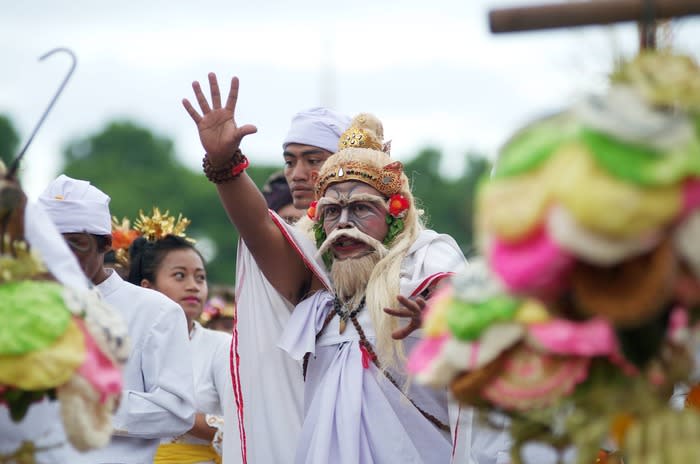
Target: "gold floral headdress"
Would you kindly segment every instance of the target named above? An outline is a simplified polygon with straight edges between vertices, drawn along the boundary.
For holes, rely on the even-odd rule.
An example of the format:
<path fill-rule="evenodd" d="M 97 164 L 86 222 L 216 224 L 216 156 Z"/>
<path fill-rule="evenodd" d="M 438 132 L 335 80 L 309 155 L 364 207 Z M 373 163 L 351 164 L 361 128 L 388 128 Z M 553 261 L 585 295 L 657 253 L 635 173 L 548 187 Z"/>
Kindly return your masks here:
<path fill-rule="evenodd" d="M 186 236 L 185 231 L 191 222 L 189 219 L 179 214 L 177 219 L 169 214 L 169 209 L 165 213 L 161 213 L 158 207 L 154 207 L 151 216 L 144 215 L 143 210 L 139 210 L 139 217 L 135 222 L 134 227 L 147 241 L 155 241 L 163 238 L 168 235 L 172 235 L 184 238 L 190 242 L 194 242 L 194 240 Z"/>
<path fill-rule="evenodd" d="M 193 239 L 186 236 L 185 231 L 191 222 L 189 219 L 179 214 L 177 219 L 169 214 L 169 209 L 162 213 L 158 207 L 153 207 L 152 214 L 148 216 L 144 214 L 143 210 L 139 210 L 139 216 L 135 221 L 132 229 L 130 219 L 124 218 L 120 221 L 115 217 L 112 218 L 112 248 L 115 252 L 115 260 L 121 265 L 127 267 L 129 263 L 128 254 L 129 247 L 136 238 L 143 237 L 150 242 L 154 242 L 170 235 L 181 237 L 192 243 L 196 242 Z"/>

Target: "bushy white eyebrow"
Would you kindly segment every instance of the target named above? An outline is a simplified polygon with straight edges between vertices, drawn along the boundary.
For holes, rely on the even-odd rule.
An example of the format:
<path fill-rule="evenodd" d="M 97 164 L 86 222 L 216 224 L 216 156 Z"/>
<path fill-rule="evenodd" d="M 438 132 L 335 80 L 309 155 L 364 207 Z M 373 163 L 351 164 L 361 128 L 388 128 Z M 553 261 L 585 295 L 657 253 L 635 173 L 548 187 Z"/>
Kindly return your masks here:
<path fill-rule="evenodd" d="M 335 199 L 327 197 L 324 197 L 319 200 L 317 206 L 319 209 L 327 205 L 342 205 L 359 202 L 369 202 L 378 206 L 387 207 L 387 200 L 380 196 L 364 193 L 353 195 L 341 195 L 339 199 Z"/>

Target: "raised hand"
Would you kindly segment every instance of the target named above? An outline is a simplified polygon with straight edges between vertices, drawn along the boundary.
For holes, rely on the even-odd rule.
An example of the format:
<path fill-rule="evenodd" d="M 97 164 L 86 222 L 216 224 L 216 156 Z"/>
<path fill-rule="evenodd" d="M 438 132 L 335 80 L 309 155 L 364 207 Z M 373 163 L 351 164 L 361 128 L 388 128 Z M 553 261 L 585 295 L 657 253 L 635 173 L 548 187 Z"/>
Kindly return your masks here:
<path fill-rule="evenodd" d="M 239 82 L 237 77 L 232 78 L 228 97 L 225 106 L 221 107 L 221 95 L 215 73 L 209 73 L 208 77 L 211 94 L 212 107 L 210 107 L 198 81 L 191 83 L 202 114 L 195 109 L 188 99 L 182 99 L 183 105 L 197 126 L 202 145 L 206 152 L 210 161 L 213 166 L 222 165 L 229 161 L 231 157 L 239 147 L 242 138 L 257 131 L 256 127 L 248 124 L 239 127 L 235 120 L 235 109 L 238 96 Z"/>
<path fill-rule="evenodd" d="M 422 312 L 426 305 L 425 301 L 422 297 L 418 297 L 414 300 L 408 298 L 400 295 L 397 298 L 398 302 L 401 304 L 402 308 L 384 308 L 384 311 L 388 314 L 397 317 L 406 318 L 410 318 L 410 319 L 407 325 L 392 332 L 392 338 L 396 340 L 404 339 L 421 326 L 422 316 Z"/>

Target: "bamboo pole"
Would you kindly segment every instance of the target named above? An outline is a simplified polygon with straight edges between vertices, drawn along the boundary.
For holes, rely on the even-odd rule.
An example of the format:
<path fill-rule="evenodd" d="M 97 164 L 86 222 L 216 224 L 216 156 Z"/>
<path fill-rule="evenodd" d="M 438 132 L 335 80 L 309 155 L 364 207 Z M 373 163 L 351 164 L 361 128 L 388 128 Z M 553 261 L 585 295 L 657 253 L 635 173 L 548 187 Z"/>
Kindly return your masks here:
<path fill-rule="evenodd" d="M 700 15 L 700 0 L 594 0 L 573 2 L 562 4 L 551 4 L 521 7 L 496 9 L 489 12 L 490 31 L 494 33 L 500 33 L 581 26 L 610 24 L 620 22 L 634 21 L 642 23 L 648 23 L 650 19 L 655 20 L 694 15 Z"/>

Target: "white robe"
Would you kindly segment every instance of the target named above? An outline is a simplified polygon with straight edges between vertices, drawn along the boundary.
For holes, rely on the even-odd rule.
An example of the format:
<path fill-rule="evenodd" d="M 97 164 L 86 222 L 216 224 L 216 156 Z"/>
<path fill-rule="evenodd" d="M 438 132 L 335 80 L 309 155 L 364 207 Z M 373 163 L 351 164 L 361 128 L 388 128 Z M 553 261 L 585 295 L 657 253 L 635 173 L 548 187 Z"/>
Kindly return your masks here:
<path fill-rule="evenodd" d="M 242 240 L 238 243 L 236 282 L 236 303 L 237 311 L 233 332 L 233 342 L 231 348 L 231 372 L 235 403 L 226 407 L 224 421 L 229 424 L 232 412 L 236 413 L 239 437 L 239 450 L 226 449 L 234 443 L 224 443 L 225 456 L 237 451 L 243 463 L 260 464 L 285 464 L 289 462 L 290 454 L 295 448 L 300 430 L 303 411 L 303 383 L 301 363 L 290 358 L 276 345 L 294 307 L 278 293 L 265 277 Z M 289 225 L 274 213 L 269 212 L 282 232 L 289 236 L 297 234 L 296 240 L 304 242 L 305 254 L 314 253 L 315 246 Z M 290 238 L 290 243 L 296 246 L 296 242 Z M 231 430 L 227 425 L 227 432 Z"/>
<path fill-rule="evenodd" d="M 185 316 L 180 306 L 159 292 L 133 285 L 122 280 L 113 270 L 108 278 L 97 286 L 105 301 L 117 309 L 127 322 L 132 351 L 123 371 L 124 387 L 119 407 L 113 418 L 114 433 L 110 444 L 104 448 L 84 453 L 75 452 L 68 462 L 72 464 L 142 464 L 151 462 L 161 438 L 183 434 L 193 426 L 195 412 L 194 403 L 192 357 Z"/>
<path fill-rule="evenodd" d="M 230 448 L 226 457 L 238 452 L 243 462 L 254 464 L 284 464 L 290 462 L 290 453 L 295 450 L 300 432 L 304 409 L 304 386 L 301 363 L 276 347 L 290 317 L 293 305 L 280 296 L 263 274 L 243 241 L 239 241 L 237 261 L 236 286 L 237 317 L 234 326 L 230 360 L 235 402 L 224 408 L 225 422 L 230 425 L 237 418 L 240 448 Z M 476 426 L 470 409 L 450 403 L 449 418 L 452 435 L 452 461 L 456 464 L 486 464 L 506 462 L 509 440 L 506 434 Z M 326 288 L 331 289 L 331 284 L 320 260 L 315 258 L 316 247 L 303 233 L 288 224 L 273 212 L 269 213 L 288 241 L 298 252 Z M 415 267 L 416 275 L 405 274 L 401 282 L 401 293 L 410 294 L 410 288 L 420 284 L 420 269 Z M 459 263 L 434 263 L 455 273 L 463 263 L 460 251 Z M 427 249 L 423 247 L 412 256 L 424 262 Z"/>
<path fill-rule="evenodd" d="M 32 405 L 21 422 L 17 423 L 10 418 L 9 411 L 5 405 L 0 404 L 0 455 L 13 453 L 24 441 L 32 441 L 38 448 L 51 448 L 35 454 L 37 464 L 70 463 L 69 454 L 65 434 L 60 416 L 60 407 L 58 402 L 45 399 Z M 90 284 L 72 253 L 53 223 L 41 207 L 32 202 L 28 202 L 25 211 L 24 223 L 26 240 L 35 251 L 41 256 L 42 260 L 54 277 L 62 284 L 78 289 L 87 290 Z"/>
<path fill-rule="evenodd" d="M 340 335 L 338 318 L 334 317 L 321 334 L 323 323 L 332 307 L 333 297 L 329 291 L 320 291 L 297 305 L 282 336 L 279 346 L 300 361 L 306 352 L 312 353 L 308 365 L 305 394 L 305 416 L 294 462 L 298 464 L 345 463 L 447 463 L 450 459 L 452 447 L 450 432 L 439 429 L 420 412 L 416 406 L 445 424 L 449 423 L 447 391 L 412 384 L 406 394 L 414 404 L 371 363 L 363 359 L 356 330 L 350 323 Z M 418 295 L 433 283 L 464 265 L 464 257 L 452 237 L 424 230 L 408 252 L 401 265 L 400 292 L 406 296 Z M 367 339 L 376 347 L 376 339 L 370 316 L 366 310 L 359 313 L 358 319 Z M 403 341 L 407 352 L 420 340 L 420 331 L 416 331 Z M 399 386 L 404 384 L 406 378 L 391 373 Z"/>
<path fill-rule="evenodd" d="M 223 416 L 223 405 L 233 404 L 233 391 L 231 383 L 229 359 L 229 352 L 232 338 L 229 334 L 204 328 L 198 322 L 194 322 L 190 335 L 193 363 L 195 408 L 197 412 L 219 416 Z M 227 464 L 240 463 L 240 455 L 237 448 L 238 433 L 233 421 L 230 425 L 225 422 L 226 431 L 223 439 L 225 444 L 222 449 L 230 448 L 235 450 L 232 456 L 222 452 L 222 461 Z M 188 434 L 182 436 L 170 437 L 162 440 L 163 443 L 178 443 L 201 444 L 209 445 L 210 442 Z M 234 441 L 230 445 L 227 441 Z M 214 461 L 206 461 L 207 464 Z"/>

